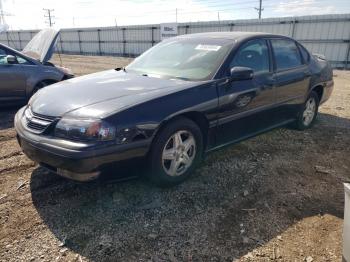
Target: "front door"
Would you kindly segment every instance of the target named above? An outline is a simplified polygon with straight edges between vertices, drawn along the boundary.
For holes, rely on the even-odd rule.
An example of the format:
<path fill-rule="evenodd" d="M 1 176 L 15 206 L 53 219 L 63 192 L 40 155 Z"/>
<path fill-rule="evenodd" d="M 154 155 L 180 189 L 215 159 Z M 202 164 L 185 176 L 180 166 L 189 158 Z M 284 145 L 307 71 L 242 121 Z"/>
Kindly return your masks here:
<path fill-rule="evenodd" d="M 250 67 L 254 72 L 254 76 L 252 80 L 232 81 L 229 80 L 229 76 L 225 79 L 220 80 L 218 84 L 219 102 L 220 111 L 219 114 L 217 134 L 217 145 L 228 143 L 237 140 L 254 133 L 272 124 L 274 120 L 273 112 L 267 110 L 275 104 L 274 81 L 272 70 L 272 65 L 270 65 L 270 52 L 267 44 L 267 40 L 261 39 L 256 39 L 247 42 L 240 47 L 233 58 L 227 71 L 236 66 Z"/>
<path fill-rule="evenodd" d="M 25 97 L 26 75 L 20 63 L 14 64 L 8 64 L 7 61 L 6 56 L 10 54 L 5 48 L 0 47 L 0 101 L 13 100 L 22 99 Z"/>

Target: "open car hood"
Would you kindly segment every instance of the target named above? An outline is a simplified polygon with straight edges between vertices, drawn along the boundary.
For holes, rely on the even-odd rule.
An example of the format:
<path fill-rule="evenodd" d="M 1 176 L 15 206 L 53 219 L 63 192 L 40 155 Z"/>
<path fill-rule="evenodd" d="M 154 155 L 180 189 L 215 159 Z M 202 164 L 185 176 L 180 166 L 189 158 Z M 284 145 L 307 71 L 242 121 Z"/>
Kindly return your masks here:
<path fill-rule="evenodd" d="M 34 36 L 32 40 L 28 43 L 22 51 L 22 53 L 34 59 L 38 60 L 42 63 L 44 63 L 51 59 L 59 32 L 59 31 L 50 28 L 42 30 Z"/>

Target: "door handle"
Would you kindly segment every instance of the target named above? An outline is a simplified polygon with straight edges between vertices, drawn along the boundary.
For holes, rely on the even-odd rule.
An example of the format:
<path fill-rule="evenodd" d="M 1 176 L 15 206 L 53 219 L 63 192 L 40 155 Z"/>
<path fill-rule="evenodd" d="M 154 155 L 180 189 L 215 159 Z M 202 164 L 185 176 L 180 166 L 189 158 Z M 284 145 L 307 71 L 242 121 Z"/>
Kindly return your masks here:
<path fill-rule="evenodd" d="M 272 89 L 274 86 L 274 84 L 270 83 L 272 84 L 265 84 L 261 86 L 265 89 Z"/>

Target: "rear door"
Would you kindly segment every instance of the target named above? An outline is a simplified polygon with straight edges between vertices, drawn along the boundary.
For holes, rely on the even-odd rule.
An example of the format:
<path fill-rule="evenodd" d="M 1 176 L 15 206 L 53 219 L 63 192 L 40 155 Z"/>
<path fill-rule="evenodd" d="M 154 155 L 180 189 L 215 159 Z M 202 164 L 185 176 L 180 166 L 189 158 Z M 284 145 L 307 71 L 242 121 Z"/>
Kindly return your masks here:
<path fill-rule="evenodd" d="M 0 47 L 0 101 L 13 100 L 20 100 L 25 98 L 26 92 L 25 94 L 26 86 L 26 75 L 22 67 L 22 63 L 26 63 L 28 61 L 18 58 L 18 64 L 8 64 L 6 58 L 7 55 L 16 55 L 11 52 L 9 52 L 6 48 Z"/>
<path fill-rule="evenodd" d="M 227 70 L 227 75 L 229 75 L 230 69 L 236 66 L 250 67 L 254 72 L 254 76 L 252 80 L 232 81 L 229 80 L 229 76 L 218 83 L 219 103 L 220 109 L 218 123 L 217 143 L 218 145 L 227 143 L 241 139 L 271 125 L 274 120 L 273 112 L 268 111 L 269 107 L 273 106 L 275 101 L 274 92 L 274 82 L 269 48 L 267 40 L 263 39 L 255 39 L 247 42 L 242 45 L 235 54 Z"/>
<path fill-rule="evenodd" d="M 311 75 L 308 66 L 304 63 L 297 44 L 293 40 L 285 38 L 277 38 L 275 39 L 270 39 L 274 60 L 274 77 L 276 85 L 276 102 L 279 106 L 277 111 L 281 120 L 286 120 L 294 117 L 299 107 L 305 100 L 310 81 L 310 77 Z"/>

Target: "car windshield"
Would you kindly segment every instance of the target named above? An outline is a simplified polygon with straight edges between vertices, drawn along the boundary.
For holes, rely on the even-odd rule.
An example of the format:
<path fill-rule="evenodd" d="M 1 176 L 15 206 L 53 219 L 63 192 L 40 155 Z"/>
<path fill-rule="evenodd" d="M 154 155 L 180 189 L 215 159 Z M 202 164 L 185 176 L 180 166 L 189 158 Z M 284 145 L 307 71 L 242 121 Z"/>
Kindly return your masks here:
<path fill-rule="evenodd" d="M 233 44 L 233 40 L 221 39 L 195 39 L 177 38 L 179 39 L 168 40 L 160 43 L 149 50 L 136 59 L 125 69 L 129 72 L 129 71 L 145 75 L 154 75 L 159 77 L 174 78 L 193 81 L 210 80 L 214 75 L 231 49 Z"/>

